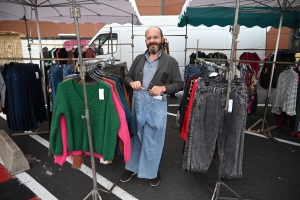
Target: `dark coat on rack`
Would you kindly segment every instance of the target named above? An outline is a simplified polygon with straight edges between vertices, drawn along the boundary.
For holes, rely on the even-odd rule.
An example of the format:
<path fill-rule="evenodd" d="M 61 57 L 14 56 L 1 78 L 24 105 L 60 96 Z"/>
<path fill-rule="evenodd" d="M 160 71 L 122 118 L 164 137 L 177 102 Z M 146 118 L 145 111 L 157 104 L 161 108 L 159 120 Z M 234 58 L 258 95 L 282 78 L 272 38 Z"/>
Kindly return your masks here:
<path fill-rule="evenodd" d="M 271 75 L 271 72 L 273 64 L 271 63 L 264 63 L 263 67 L 261 71 L 260 78 L 260 84 L 263 88 L 268 89 Z M 278 52 L 276 59 L 277 62 L 295 62 L 295 54 L 294 52 L 282 51 L 280 52 Z M 291 65 L 289 64 L 276 64 L 275 67 L 271 86 L 272 88 L 276 88 L 278 79 L 281 72 L 283 72 L 286 68 L 287 67 Z M 274 57 L 274 54 L 272 54 L 267 61 L 273 61 Z"/>

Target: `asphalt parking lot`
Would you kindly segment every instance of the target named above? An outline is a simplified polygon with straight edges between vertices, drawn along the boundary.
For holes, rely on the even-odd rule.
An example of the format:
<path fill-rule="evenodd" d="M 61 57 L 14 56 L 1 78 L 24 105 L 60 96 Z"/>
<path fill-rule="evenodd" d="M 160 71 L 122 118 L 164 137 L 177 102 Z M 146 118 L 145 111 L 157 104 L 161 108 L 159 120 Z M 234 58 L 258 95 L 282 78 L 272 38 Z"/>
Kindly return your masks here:
<path fill-rule="evenodd" d="M 99 190 L 99 194 L 102 199 L 123 199 L 160 200 L 199 199 L 204 200 L 212 198 L 212 193 L 200 182 L 199 175 L 213 191 L 218 177 L 216 169 L 217 161 L 213 159 L 212 163 L 207 173 L 189 173 L 182 170 L 182 156 L 183 141 L 179 136 L 179 131 L 176 127 L 176 115 L 181 94 L 177 94 L 169 99 L 168 116 L 164 155 L 161 171 L 161 182 L 158 187 L 151 187 L 148 180 L 135 177 L 127 183 L 120 183 L 119 179 L 124 170 L 125 163 L 122 156 L 116 156 L 112 164 L 104 165 L 97 160 L 95 166 L 96 167 L 98 188 L 107 191 L 116 183 L 111 195 Z M 285 126 L 271 131 L 273 137 L 281 139 L 283 145 L 294 150 L 293 152 L 260 134 L 250 132 L 245 134 L 245 140 L 243 166 L 243 178 L 238 180 L 224 180 L 225 183 L 244 199 L 273 200 L 300 200 L 300 175 L 299 171 L 300 161 L 300 139 L 291 135 Z M 49 133 L 40 135 L 20 136 L 11 136 L 15 143 L 20 147 L 30 163 L 30 170 L 12 177 L 14 184 L 10 185 L 5 181 L 0 183 L 0 200 L 39 198 L 47 200 L 57 199 L 62 200 L 75 200 L 83 199 L 93 190 L 93 184 L 91 162 L 87 155 L 84 159 L 84 163 L 80 170 L 71 168 L 71 162 L 66 162 L 62 167 L 54 163 L 52 158 L 48 156 Z M 247 128 L 263 117 L 263 106 L 259 106 L 257 112 L 247 118 Z M 13 133 L 7 128 L 5 115 L 0 118 L 0 127 L 10 135 Z M 221 187 L 220 196 L 226 196 L 235 197 L 225 187 Z M 260 88 L 258 103 L 263 104 L 266 91 Z M 274 115 L 269 111 L 266 118 L 270 126 L 274 124 Z M 41 130 L 48 130 L 48 123 L 40 124 Z"/>

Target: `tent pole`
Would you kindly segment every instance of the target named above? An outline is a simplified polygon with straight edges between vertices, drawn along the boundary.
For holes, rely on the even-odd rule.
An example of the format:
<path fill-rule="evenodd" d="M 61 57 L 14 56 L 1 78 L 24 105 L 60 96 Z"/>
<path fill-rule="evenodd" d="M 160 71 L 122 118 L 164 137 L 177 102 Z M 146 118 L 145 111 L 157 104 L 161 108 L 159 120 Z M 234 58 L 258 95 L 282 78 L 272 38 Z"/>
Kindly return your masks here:
<path fill-rule="evenodd" d="M 37 7 L 35 7 L 34 12 L 35 10 L 36 21 L 37 31 L 39 43 L 39 49 L 41 58 L 43 59 L 42 46 L 40 30 L 39 20 L 38 15 Z M 44 68 L 45 68 L 44 64 L 45 64 L 43 60 L 42 60 L 41 64 L 41 68 L 42 74 L 43 77 L 40 77 L 42 81 L 42 86 L 44 98 L 44 103 L 48 102 L 47 101 L 46 96 L 46 89 Z M 12 134 L 12 136 L 23 135 L 27 135 L 42 134 L 49 133 L 49 131 L 43 131 L 39 132 L 38 130 L 40 129 L 38 129 L 34 131 L 35 132 L 30 131 L 22 133 L 16 133 Z M 26 33 L 27 31 L 26 16 L 24 16 L 26 28 Z M 29 42 L 28 45 L 28 49 L 30 49 L 29 52 L 29 54 L 31 50 Z M 35 0 L 35 4 L 37 4 L 37 0 Z M 30 59 L 31 63 L 33 61 Z M 31 54 L 30 53 L 30 58 L 31 58 Z M 49 114 L 48 112 L 48 116 L 49 118 Z"/>
<path fill-rule="evenodd" d="M 85 199 L 87 199 L 91 194 L 93 198 L 93 200 L 101 199 L 101 198 L 98 192 L 97 180 L 95 166 L 95 162 L 92 137 L 90 122 L 90 118 L 88 106 L 87 94 L 86 90 L 85 73 L 85 67 L 83 66 L 82 51 L 80 47 L 80 45 L 78 49 L 79 58 L 80 70 L 80 74 L 82 81 L 82 85 L 84 97 L 85 111 L 85 116 L 82 116 L 85 118 L 87 125 L 88 138 L 89 142 L 90 154 L 92 170 L 93 184 L 93 190 L 87 195 Z M 76 0 L 72 0 L 72 10 L 74 19 L 75 27 L 76 32 L 77 44 L 81 44 L 80 41 L 80 35 L 78 22 L 79 12 L 75 12 L 80 8 L 76 8 Z"/>
<path fill-rule="evenodd" d="M 112 27 L 110 27 L 110 32 L 111 46 L 111 57 L 113 61 L 112 65 L 113 63 L 114 65 L 114 59 L 113 55 L 114 57 L 113 52 L 113 38 Z"/>
<path fill-rule="evenodd" d="M 237 24 L 238 20 L 238 16 L 239 10 L 240 0 L 236 0 L 236 7 L 235 14 L 234 23 L 232 31 L 232 37 L 231 54 L 230 58 L 229 71 L 227 77 L 227 81 L 228 81 L 227 85 L 227 89 L 226 104 L 224 111 L 224 116 L 223 125 L 222 130 L 223 128 L 221 139 L 221 147 L 219 151 L 218 175 L 218 180 L 216 184 L 212 198 L 212 200 L 219 199 L 228 199 L 225 197 L 219 197 L 221 188 L 226 187 L 231 193 L 235 195 L 236 198 L 229 198 L 232 199 L 242 199 L 241 197 L 222 181 L 222 176 L 223 162 L 225 151 L 225 145 L 227 138 L 226 130 L 229 128 L 226 128 L 230 125 L 225 123 L 229 114 L 228 109 L 228 104 L 230 96 L 231 88 L 231 83 L 234 78 L 233 75 L 233 60 L 235 48 L 236 36 L 238 34 L 239 30 L 239 25 Z"/>
<path fill-rule="evenodd" d="M 186 21 L 186 27 L 185 40 L 185 53 L 184 66 L 183 64 L 184 68 L 187 64 L 186 62 L 187 48 L 187 18 Z M 198 47 L 197 46 L 197 48 L 198 48 Z"/>
<path fill-rule="evenodd" d="M 131 45 L 132 49 L 132 62 L 133 64 L 134 56 L 134 51 L 133 53 L 134 49 L 134 45 L 133 42 L 134 38 L 133 31 L 133 13 L 132 16 L 132 37 L 131 35 L 132 43 Z"/>
<path fill-rule="evenodd" d="M 262 122 L 261 129 L 260 128 L 257 132 L 264 135 L 273 141 L 277 143 L 286 148 L 292 152 L 294 152 L 294 150 L 288 147 L 280 142 L 274 138 L 272 136 L 270 132 L 272 129 L 276 128 L 276 125 L 274 128 L 274 126 L 269 128 L 266 120 L 266 116 L 268 108 L 270 93 L 274 71 L 276 59 L 277 59 L 277 54 L 280 38 L 281 31 L 284 12 L 281 12 L 279 24 L 277 37 L 274 55 L 272 68 L 271 71 L 269 86 L 268 86 L 266 99 L 265 102 L 263 118 L 259 120 L 252 126 L 247 130 L 250 131 L 252 130 L 249 130 L 260 122 Z M 282 10 L 285 10 L 286 6 L 287 0 L 283 0 L 282 6 Z M 266 130 L 265 127 L 265 123 L 266 125 Z"/>
<path fill-rule="evenodd" d="M 28 31 L 27 24 L 26 20 L 27 21 L 25 14 L 23 18 L 24 20 L 26 29 L 26 33 L 27 43 L 29 45 L 27 45 L 30 58 L 30 62 L 32 62 L 31 55 L 31 46 L 30 45 Z"/>
<path fill-rule="evenodd" d="M 40 26 L 39 22 L 38 13 L 37 7 L 35 7 L 35 15 L 36 19 L 37 31 L 39 43 L 40 56 L 43 60 L 42 42 L 41 41 Z M 45 62 L 43 61 L 41 62 L 42 72 L 43 77 L 42 80 L 43 89 L 44 97 L 44 101 L 46 101 L 46 94 L 45 87 L 46 89 L 45 82 L 45 72 L 44 74 Z"/>

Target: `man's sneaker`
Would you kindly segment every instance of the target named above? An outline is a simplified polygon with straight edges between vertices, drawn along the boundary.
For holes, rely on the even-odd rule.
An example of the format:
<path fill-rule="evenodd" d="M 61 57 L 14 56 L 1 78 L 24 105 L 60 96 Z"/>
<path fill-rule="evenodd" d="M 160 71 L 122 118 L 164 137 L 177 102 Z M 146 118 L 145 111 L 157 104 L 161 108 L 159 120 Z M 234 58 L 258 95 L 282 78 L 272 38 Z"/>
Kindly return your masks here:
<path fill-rule="evenodd" d="M 160 173 L 159 170 L 156 178 L 150 180 L 150 186 L 154 187 L 159 185 L 160 181 Z"/>
<path fill-rule="evenodd" d="M 132 171 L 125 170 L 125 171 L 122 175 L 120 179 L 121 182 L 129 182 L 127 181 L 131 180 L 131 178 L 135 175 L 137 174 L 134 172 L 130 172 Z"/>

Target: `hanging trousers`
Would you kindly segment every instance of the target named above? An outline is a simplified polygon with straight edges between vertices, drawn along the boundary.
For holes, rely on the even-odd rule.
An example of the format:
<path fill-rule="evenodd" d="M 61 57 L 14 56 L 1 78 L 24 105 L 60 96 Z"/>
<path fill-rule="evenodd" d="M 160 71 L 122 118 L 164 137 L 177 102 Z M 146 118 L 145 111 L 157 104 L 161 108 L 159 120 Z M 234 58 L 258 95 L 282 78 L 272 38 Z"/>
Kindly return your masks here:
<path fill-rule="evenodd" d="M 130 171 L 135 172 L 139 178 L 143 178 L 150 179 L 156 178 L 162 154 L 164 144 L 167 116 L 167 99 L 165 95 L 161 96 L 160 95 L 161 99 L 157 99 L 150 95 L 149 91 L 139 90 L 133 92 L 132 107 L 132 112 L 135 123 L 136 121 L 137 132 L 131 139 L 131 154 L 129 162 L 126 164 L 125 168 Z"/>
<path fill-rule="evenodd" d="M 228 113 L 227 118 L 224 119 L 225 112 L 224 110 L 226 102 L 227 84 L 217 83 L 208 83 L 202 82 L 199 87 L 195 95 L 189 125 L 188 136 L 184 152 L 183 163 L 183 170 L 193 172 L 206 172 L 208 169 L 212 160 L 217 143 L 218 147 L 218 152 L 220 156 L 221 144 L 221 139 L 224 133 L 225 134 L 226 140 L 224 151 L 224 155 L 222 173 L 222 178 L 233 179 L 241 178 L 242 174 L 242 165 L 244 142 L 244 133 L 246 122 L 247 113 L 246 111 L 247 101 L 246 88 L 244 84 L 238 85 L 231 84 L 231 88 L 230 99 L 233 99 L 233 108 L 232 113 Z M 223 122 L 226 126 L 223 133 Z"/>
<path fill-rule="evenodd" d="M 51 72 L 50 77 L 50 78 L 52 89 L 53 100 L 55 101 L 56 93 L 57 93 L 58 85 L 61 81 L 62 82 L 65 77 L 74 73 L 74 66 L 72 65 L 65 64 L 61 65 L 53 64 L 50 69 Z"/>

